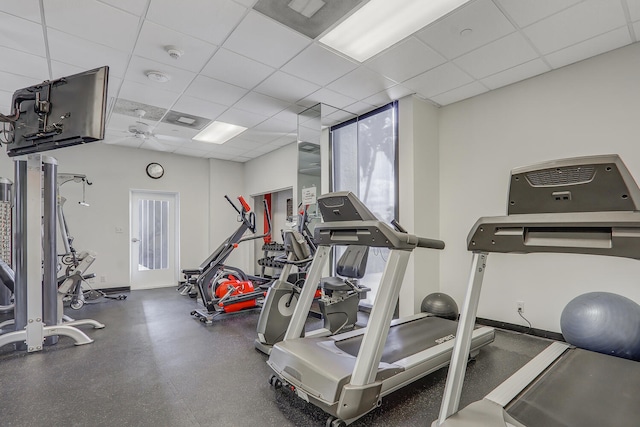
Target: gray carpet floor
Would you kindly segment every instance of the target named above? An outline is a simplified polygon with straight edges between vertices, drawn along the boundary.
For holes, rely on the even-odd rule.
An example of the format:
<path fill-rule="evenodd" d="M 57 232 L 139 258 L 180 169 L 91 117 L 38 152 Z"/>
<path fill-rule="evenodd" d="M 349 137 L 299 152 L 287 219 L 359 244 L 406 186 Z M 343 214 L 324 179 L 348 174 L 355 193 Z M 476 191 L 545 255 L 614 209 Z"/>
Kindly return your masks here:
<path fill-rule="evenodd" d="M 96 330 L 84 328 L 95 343 L 76 347 L 70 338 L 62 337 L 58 344 L 35 354 L 13 351 L 9 345 L 0 349 L 0 426 L 323 426 L 328 415 L 285 390 L 274 390 L 268 383 L 271 372 L 266 363 L 267 357 L 253 348 L 259 311 L 249 311 L 217 318 L 211 326 L 202 324 L 190 316 L 196 300 L 179 295 L 174 288 L 131 292 L 125 301 L 99 300 L 76 311 L 67 309 L 66 313 L 75 318 L 92 318 L 106 324 L 106 329 Z M 476 360 L 469 364 L 462 397 L 462 406 L 481 398 L 548 345 L 548 340 L 497 330 L 496 340 L 482 350 Z M 447 372 L 444 368 L 384 398 L 382 406 L 357 421 L 353 426 L 427 426 L 437 418 Z"/>

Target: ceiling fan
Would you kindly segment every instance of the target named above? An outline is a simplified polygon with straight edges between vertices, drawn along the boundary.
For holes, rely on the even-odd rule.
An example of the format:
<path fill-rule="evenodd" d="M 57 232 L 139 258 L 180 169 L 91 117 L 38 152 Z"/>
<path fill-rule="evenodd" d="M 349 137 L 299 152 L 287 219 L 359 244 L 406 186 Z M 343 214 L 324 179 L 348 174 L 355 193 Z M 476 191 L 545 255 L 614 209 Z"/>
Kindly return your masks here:
<path fill-rule="evenodd" d="M 133 124 L 129 125 L 126 131 L 124 131 L 125 136 L 122 138 L 110 141 L 107 143 L 117 143 L 126 139 L 134 138 L 142 141 L 151 149 L 159 151 L 166 151 L 170 148 L 161 142 L 161 140 L 172 141 L 178 141 L 182 142 L 183 138 L 174 137 L 166 135 L 155 134 L 151 129 L 151 125 L 142 121 L 147 111 L 140 109 L 136 109 L 134 112 L 138 118 Z"/>

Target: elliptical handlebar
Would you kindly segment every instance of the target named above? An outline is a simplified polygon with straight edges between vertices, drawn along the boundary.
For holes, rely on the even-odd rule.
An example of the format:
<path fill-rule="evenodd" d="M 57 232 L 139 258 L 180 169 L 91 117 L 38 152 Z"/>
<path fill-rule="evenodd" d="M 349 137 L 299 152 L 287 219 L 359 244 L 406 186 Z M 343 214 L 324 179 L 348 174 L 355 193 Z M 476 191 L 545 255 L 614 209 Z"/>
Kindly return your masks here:
<path fill-rule="evenodd" d="M 268 227 L 264 234 L 258 235 L 254 235 L 256 234 L 250 236 L 244 237 L 236 243 L 240 243 L 249 240 L 253 240 L 266 237 L 271 235 L 271 229 L 272 227 L 270 213 L 268 207 L 267 201 L 263 200 L 264 207 L 264 211 L 266 215 Z M 255 216 L 254 212 L 250 212 L 249 219 L 250 217 L 249 223 L 249 227 L 253 234 L 255 233 L 256 227 L 255 220 Z M 246 220 L 244 216 L 243 214 L 243 220 Z"/>
<path fill-rule="evenodd" d="M 238 208 L 234 203 L 228 196 L 229 195 L 225 195 L 224 197 L 231 205 L 236 211 L 239 215 L 243 215 L 243 212 L 239 209 Z"/>

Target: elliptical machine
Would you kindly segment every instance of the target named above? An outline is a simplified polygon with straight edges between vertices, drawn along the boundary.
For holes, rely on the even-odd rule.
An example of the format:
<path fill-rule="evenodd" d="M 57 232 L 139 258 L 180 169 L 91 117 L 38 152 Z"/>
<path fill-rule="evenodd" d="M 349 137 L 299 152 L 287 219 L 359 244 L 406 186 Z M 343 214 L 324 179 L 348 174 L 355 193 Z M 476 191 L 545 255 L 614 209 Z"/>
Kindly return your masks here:
<path fill-rule="evenodd" d="M 270 214 L 265 200 L 264 205 L 268 229 L 262 235 L 255 235 L 256 229 L 255 214 L 242 196 L 238 197 L 241 208 L 237 207 L 227 195 L 226 199 L 238 213 L 240 225 L 236 231 L 228 238 L 196 269 L 187 269 L 183 270 L 187 283 L 197 290 L 196 297 L 203 306 L 190 313 L 204 323 L 211 323 L 214 318 L 221 314 L 234 312 L 261 307 L 266 288 L 272 280 L 246 274 L 240 268 L 224 265 L 224 261 L 228 258 L 233 250 L 242 242 L 263 238 L 271 235 L 271 223 Z M 243 237 L 247 230 L 255 234 Z"/>

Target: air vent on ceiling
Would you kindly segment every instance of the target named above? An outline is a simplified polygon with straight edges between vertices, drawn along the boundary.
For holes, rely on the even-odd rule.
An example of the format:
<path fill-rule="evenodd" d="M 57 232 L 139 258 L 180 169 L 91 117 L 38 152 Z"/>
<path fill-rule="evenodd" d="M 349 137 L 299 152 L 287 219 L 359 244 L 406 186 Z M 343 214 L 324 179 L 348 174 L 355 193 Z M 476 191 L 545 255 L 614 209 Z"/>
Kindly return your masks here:
<path fill-rule="evenodd" d="M 201 117 L 176 111 L 170 110 L 165 116 L 162 120 L 162 122 L 184 127 L 192 129 L 200 130 L 204 128 L 211 120 L 206 118 Z"/>
<path fill-rule="evenodd" d="M 258 0 L 253 9 L 279 22 L 296 31 L 314 39 L 320 35 L 343 18 L 351 13 L 351 11 L 364 2 L 363 0 L 264 0 Z"/>

